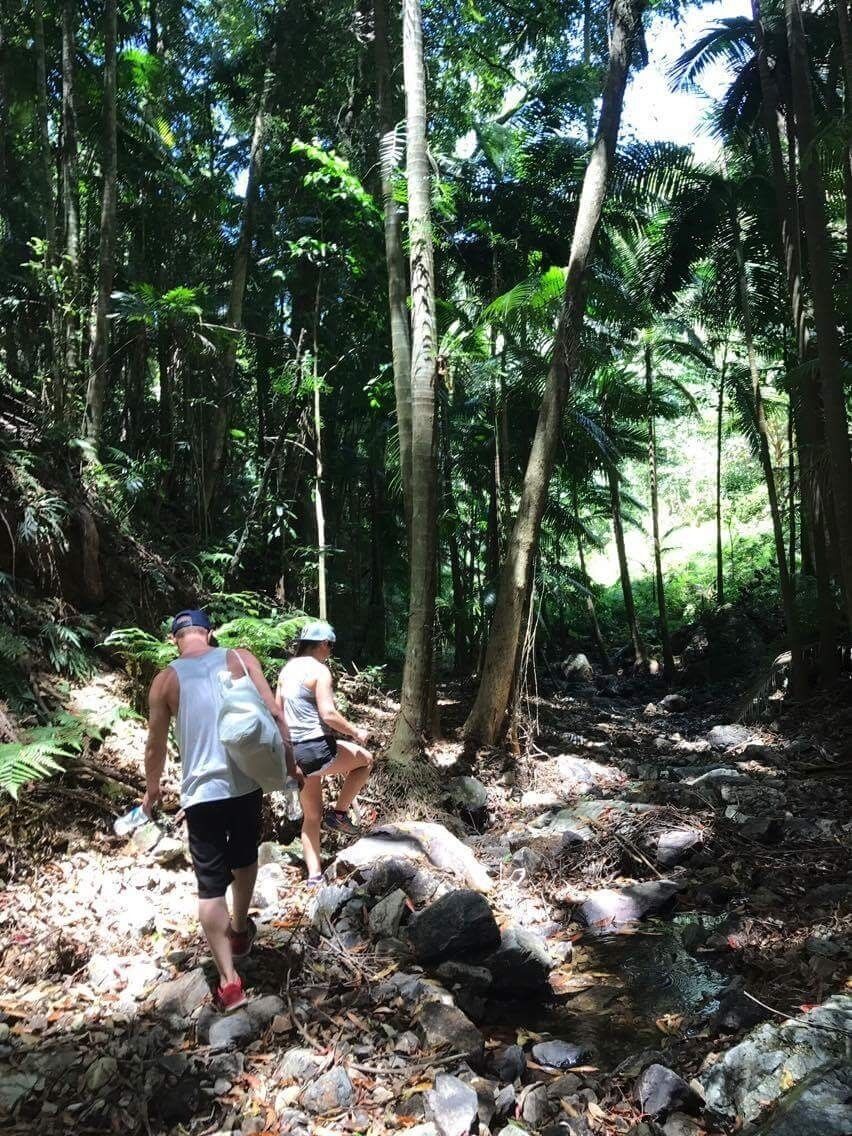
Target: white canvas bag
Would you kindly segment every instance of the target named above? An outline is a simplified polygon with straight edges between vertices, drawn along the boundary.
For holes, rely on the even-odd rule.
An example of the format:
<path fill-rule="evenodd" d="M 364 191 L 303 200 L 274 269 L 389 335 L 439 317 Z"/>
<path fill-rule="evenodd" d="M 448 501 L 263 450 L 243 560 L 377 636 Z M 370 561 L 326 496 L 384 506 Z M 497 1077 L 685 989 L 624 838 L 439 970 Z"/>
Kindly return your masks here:
<path fill-rule="evenodd" d="M 234 651 L 244 674 L 235 680 L 228 669 L 219 672 L 221 700 L 218 718 L 218 736 L 232 762 L 266 792 L 283 791 L 287 786 L 288 778 L 283 743 L 278 726 L 256 687 L 239 653 Z"/>

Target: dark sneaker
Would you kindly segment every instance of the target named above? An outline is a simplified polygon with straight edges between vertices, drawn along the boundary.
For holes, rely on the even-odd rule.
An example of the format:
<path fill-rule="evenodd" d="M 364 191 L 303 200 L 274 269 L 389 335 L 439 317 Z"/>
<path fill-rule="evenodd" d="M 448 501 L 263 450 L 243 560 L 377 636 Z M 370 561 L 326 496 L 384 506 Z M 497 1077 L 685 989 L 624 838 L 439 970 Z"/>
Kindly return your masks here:
<path fill-rule="evenodd" d="M 246 931 L 238 932 L 229 925 L 228 934 L 231 945 L 233 959 L 237 961 L 245 958 L 250 954 L 257 932 L 257 928 L 253 920 L 249 917 L 247 921 Z"/>
<path fill-rule="evenodd" d="M 247 1001 L 241 980 L 237 977 L 236 981 L 219 987 L 215 993 L 213 999 L 214 1006 L 220 1013 L 228 1014 L 245 1005 Z"/>
<path fill-rule="evenodd" d="M 323 819 L 323 826 L 328 830 L 337 832 L 352 836 L 357 836 L 361 834 L 361 830 L 350 822 L 346 814 L 330 809 L 325 812 Z"/>
<path fill-rule="evenodd" d="M 318 874 L 313 876 L 308 876 L 305 881 L 305 885 L 307 888 L 315 890 L 322 886 L 324 882 L 324 878 L 322 874 Z"/>

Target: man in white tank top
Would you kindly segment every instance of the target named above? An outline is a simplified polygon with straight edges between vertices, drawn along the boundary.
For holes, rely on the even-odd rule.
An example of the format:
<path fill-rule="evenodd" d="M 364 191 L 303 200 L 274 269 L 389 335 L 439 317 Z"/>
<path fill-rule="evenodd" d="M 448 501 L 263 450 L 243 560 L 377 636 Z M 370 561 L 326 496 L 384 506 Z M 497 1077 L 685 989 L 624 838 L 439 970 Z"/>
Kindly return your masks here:
<path fill-rule="evenodd" d="M 236 679 L 242 675 L 241 659 L 261 696 L 277 722 L 284 741 L 288 770 L 300 780 L 283 714 L 276 703 L 257 659 L 245 648 L 230 651 L 210 645 L 211 625 L 204 611 L 183 611 L 173 620 L 172 631 L 180 656 L 155 677 L 149 693 L 149 731 L 145 754 L 146 792 L 142 805 L 150 817 L 160 798 L 170 722 L 175 719 L 175 732 L 181 759 L 181 805 L 186 815 L 191 855 L 198 882 L 199 918 L 219 973 L 219 985 L 213 1000 L 226 1013 L 246 1003 L 245 993 L 233 963 L 249 954 L 257 929 L 248 914 L 256 879 L 262 796 L 261 788 L 232 764 L 218 737 L 218 715 L 221 697 L 219 674 L 228 669 Z M 231 885 L 233 914 L 229 915 L 225 892 Z"/>

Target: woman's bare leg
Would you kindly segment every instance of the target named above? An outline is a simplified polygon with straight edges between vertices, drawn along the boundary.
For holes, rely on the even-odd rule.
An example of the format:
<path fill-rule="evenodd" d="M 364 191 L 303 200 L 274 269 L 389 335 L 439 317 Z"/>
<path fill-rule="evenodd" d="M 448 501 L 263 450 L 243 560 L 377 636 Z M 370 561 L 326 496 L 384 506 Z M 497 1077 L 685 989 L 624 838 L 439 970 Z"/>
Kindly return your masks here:
<path fill-rule="evenodd" d="M 335 807 L 336 811 L 343 813 L 347 811 L 360 791 L 368 781 L 373 765 L 373 756 L 365 749 L 353 742 L 337 742 L 337 759 L 323 773 L 327 775 L 339 774 L 344 776 Z M 333 768 L 341 762 L 341 768 Z"/>
<path fill-rule="evenodd" d="M 309 877 L 321 874 L 320 843 L 320 834 L 322 818 L 322 774 L 317 773 L 307 777 L 301 793 L 301 801 L 303 812 L 303 820 L 301 835 L 304 856 Z"/>

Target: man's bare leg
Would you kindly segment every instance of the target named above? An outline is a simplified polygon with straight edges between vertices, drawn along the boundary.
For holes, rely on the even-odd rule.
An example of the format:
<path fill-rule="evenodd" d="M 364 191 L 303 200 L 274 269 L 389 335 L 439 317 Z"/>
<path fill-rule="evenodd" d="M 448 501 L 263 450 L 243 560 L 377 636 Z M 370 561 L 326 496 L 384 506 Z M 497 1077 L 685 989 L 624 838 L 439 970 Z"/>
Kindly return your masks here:
<path fill-rule="evenodd" d="M 210 899 L 199 899 L 199 919 L 219 974 L 220 986 L 225 986 L 236 981 L 238 977 L 234 968 L 231 945 L 228 933 L 230 918 L 226 901 L 224 896 Z"/>
<path fill-rule="evenodd" d="M 254 863 L 245 867 L 232 869 L 233 880 L 231 889 L 232 909 L 231 924 L 235 932 L 241 933 L 247 930 L 247 917 L 253 894 L 258 871 L 258 864 L 256 860 Z"/>

